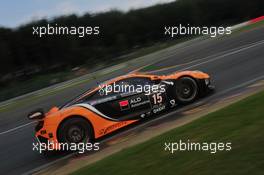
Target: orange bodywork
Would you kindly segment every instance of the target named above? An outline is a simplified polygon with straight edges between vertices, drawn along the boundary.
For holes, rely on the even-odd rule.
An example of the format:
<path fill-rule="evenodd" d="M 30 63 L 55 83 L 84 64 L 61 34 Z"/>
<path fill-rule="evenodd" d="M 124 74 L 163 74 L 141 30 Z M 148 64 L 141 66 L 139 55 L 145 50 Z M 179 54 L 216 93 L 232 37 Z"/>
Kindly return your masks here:
<path fill-rule="evenodd" d="M 57 142 L 57 131 L 62 121 L 70 117 L 75 116 L 81 116 L 86 119 L 90 122 L 93 128 L 94 132 L 94 138 L 98 138 L 114 131 L 118 129 L 133 123 L 137 121 L 137 120 L 124 121 L 120 122 L 111 121 L 103 118 L 97 114 L 93 112 L 81 107 L 74 106 L 72 107 L 66 108 L 56 112 L 49 112 L 47 113 L 45 118 L 44 119 L 44 124 L 41 130 L 36 133 L 36 136 L 40 135 L 46 138 L 48 138 L 54 142 Z M 49 138 L 49 134 L 51 134 L 54 136 L 51 138 Z M 41 133 L 45 133 L 46 134 L 41 134 Z M 45 130 L 45 132 L 41 131 Z"/>
<path fill-rule="evenodd" d="M 36 137 L 40 136 L 46 138 L 51 142 L 58 143 L 58 139 L 57 132 L 59 128 L 61 123 L 68 118 L 75 116 L 80 116 L 89 121 L 92 127 L 93 131 L 94 138 L 96 139 L 131 124 L 136 122 L 138 120 L 118 121 L 114 121 L 108 120 L 102 117 L 94 112 L 78 106 L 69 106 L 60 110 L 56 107 L 52 108 L 50 111 L 45 114 L 45 118 L 43 119 L 44 123 L 41 129 L 35 133 Z M 138 73 L 134 74 L 130 74 L 123 76 L 118 77 L 111 80 L 104 84 L 110 84 L 117 81 L 128 78 L 133 77 L 147 77 L 153 80 L 158 80 L 177 79 L 183 76 L 189 76 L 198 79 L 204 79 L 209 78 L 208 74 L 198 71 L 185 71 L 181 72 L 175 73 L 168 75 L 160 75 L 162 76 L 155 75 L 151 75 Z M 97 87 L 90 91 L 82 95 L 82 96 L 74 100 L 76 101 L 100 89 Z M 59 148 L 54 148 L 57 149 Z"/>

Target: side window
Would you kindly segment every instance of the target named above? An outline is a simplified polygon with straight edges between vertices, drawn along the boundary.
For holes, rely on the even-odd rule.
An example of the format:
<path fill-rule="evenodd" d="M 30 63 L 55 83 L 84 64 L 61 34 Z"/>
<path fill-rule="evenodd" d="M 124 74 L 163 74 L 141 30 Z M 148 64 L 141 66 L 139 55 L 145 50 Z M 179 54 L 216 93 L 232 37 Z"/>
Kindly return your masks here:
<path fill-rule="evenodd" d="M 121 90 L 122 90 L 121 93 L 128 93 L 139 92 L 136 90 L 141 90 L 145 88 L 143 87 L 147 85 L 151 85 L 153 84 L 151 80 L 148 78 L 140 77 L 137 77 L 133 78 L 129 78 L 116 82 L 117 85 L 119 85 Z"/>
<path fill-rule="evenodd" d="M 103 92 L 99 90 L 95 92 L 91 95 L 90 96 L 85 98 L 84 101 L 93 100 L 101 99 L 106 97 L 110 97 L 115 95 L 129 92 L 129 90 L 134 90 L 140 86 L 151 85 L 152 85 L 152 81 L 148 78 L 141 77 L 138 77 L 134 78 L 130 78 L 124 79 L 108 85 L 109 87 L 107 94 L 104 90 Z"/>
<path fill-rule="evenodd" d="M 137 77 L 135 78 L 129 78 L 122 80 L 121 80 L 116 83 L 120 83 L 127 84 L 136 86 L 139 85 L 143 85 L 141 86 L 146 85 L 151 85 L 152 83 L 152 81 L 148 78 L 141 77 Z"/>
<path fill-rule="evenodd" d="M 92 95 L 91 95 L 85 99 L 85 101 L 90 100 L 94 100 L 99 99 L 103 97 L 103 95 L 101 95 L 99 91 L 94 92 Z"/>
<path fill-rule="evenodd" d="M 114 84 L 113 83 L 108 85 L 104 88 L 109 88 L 107 89 L 99 89 L 99 90 L 95 92 L 91 95 L 85 99 L 86 101 L 91 100 L 95 100 L 102 99 L 108 97 L 114 96 L 115 95 L 119 93 L 114 91 L 113 90 L 113 86 Z M 117 83 L 118 82 L 114 83 L 117 84 Z"/>

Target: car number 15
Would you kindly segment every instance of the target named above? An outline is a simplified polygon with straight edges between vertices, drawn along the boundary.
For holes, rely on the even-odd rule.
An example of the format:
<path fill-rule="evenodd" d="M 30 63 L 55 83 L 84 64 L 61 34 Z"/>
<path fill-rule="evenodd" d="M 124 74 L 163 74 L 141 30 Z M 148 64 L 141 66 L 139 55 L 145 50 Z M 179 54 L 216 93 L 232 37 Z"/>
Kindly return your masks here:
<path fill-rule="evenodd" d="M 161 104 L 163 102 L 163 98 L 161 93 L 156 93 L 158 94 L 153 94 L 152 96 L 154 105 L 159 104 Z"/>

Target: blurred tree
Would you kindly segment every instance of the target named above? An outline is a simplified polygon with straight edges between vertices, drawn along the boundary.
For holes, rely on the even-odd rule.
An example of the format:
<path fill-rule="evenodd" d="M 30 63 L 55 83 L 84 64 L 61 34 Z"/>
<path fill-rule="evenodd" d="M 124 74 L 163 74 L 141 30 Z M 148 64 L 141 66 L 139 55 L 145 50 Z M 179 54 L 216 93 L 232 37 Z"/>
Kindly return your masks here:
<path fill-rule="evenodd" d="M 87 13 L 82 16 L 71 15 L 54 18 L 50 20 L 41 20 L 32 22 L 14 29 L 0 28 L 0 52 L 1 64 L 0 75 L 3 76 L 13 72 L 36 69 L 42 72 L 68 68 L 85 64 L 92 66 L 97 63 L 104 63 L 122 54 L 127 53 L 135 48 L 141 47 L 169 39 L 170 38 L 164 37 L 164 26 L 183 24 L 188 24 L 198 26 L 206 25 L 207 26 L 230 25 L 263 15 L 264 9 L 264 0 L 258 0 L 251 1 L 247 0 L 189 0 L 179 0 L 171 3 L 155 5 L 151 7 L 134 10 L 125 13 L 114 9 L 107 12 L 92 14 Z M 71 35 L 62 35 L 56 36 L 54 35 L 39 37 L 32 35 L 33 30 L 32 26 L 47 26 L 48 23 L 53 26 L 57 25 L 60 26 L 100 26 L 100 36 L 88 36 L 81 38 Z"/>

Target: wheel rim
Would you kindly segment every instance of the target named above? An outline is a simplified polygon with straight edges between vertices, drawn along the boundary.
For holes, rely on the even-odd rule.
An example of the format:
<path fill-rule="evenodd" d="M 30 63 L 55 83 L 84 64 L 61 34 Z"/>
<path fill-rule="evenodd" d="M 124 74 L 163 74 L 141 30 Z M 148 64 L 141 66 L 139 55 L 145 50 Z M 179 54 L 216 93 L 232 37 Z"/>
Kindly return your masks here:
<path fill-rule="evenodd" d="M 197 92 L 197 88 L 196 84 L 192 81 L 191 82 L 188 78 L 187 80 L 182 80 L 181 83 L 178 84 L 177 93 L 178 97 L 180 101 L 188 102 L 193 100 L 196 96 Z"/>
<path fill-rule="evenodd" d="M 85 138 L 85 132 L 84 128 L 80 126 L 75 125 L 73 126 L 72 126 L 68 129 L 66 138 L 68 143 L 77 143 L 82 142 Z"/>

